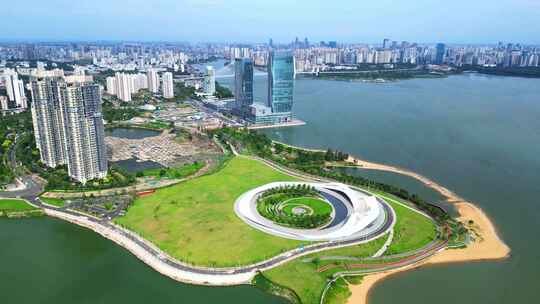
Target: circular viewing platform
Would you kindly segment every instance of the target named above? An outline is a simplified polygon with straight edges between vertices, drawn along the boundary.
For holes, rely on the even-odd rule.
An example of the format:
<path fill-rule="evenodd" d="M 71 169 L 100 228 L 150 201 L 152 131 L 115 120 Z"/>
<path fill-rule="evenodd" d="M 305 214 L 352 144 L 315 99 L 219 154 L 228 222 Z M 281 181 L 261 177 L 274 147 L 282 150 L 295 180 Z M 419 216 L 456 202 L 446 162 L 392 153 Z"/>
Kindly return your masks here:
<path fill-rule="evenodd" d="M 395 222 L 395 215 L 390 206 L 383 200 L 366 192 L 355 190 L 343 184 L 337 183 L 289 182 L 276 182 L 264 185 L 251 190 L 241 195 L 235 203 L 235 213 L 247 224 L 266 233 L 285 238 L 306 241 L 339 241 L 365 238 L 366 240 L 373 239 L 387 232 Z"/>

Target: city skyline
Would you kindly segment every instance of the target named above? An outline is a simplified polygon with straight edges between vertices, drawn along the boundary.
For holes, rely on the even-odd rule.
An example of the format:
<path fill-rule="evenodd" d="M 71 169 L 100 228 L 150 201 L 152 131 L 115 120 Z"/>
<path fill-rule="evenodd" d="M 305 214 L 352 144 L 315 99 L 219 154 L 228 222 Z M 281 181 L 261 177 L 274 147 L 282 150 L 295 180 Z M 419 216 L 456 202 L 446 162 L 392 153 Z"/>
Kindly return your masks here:
<path fill-rule="evenodd" d="M 46 4 L 36 1 L 21 3 L 12 3 L 5 8 L 5 17 L 0 20 L 0 26 L 10 29 L 9 36 L 0 36 L 0 41 L 119 41 L 224 42 L 231 38 L 239 42 L 264 42 L 270 38 L 279 43 L 291 41 L 296 37 L 310 37 L 311 41 L 334 40 L 348 43 L 355 42 L 378 43 L 381 36 L 424 43 L 444 42 L 448 44 L 482 44 L 503 41 L 520 42 L 526 44 L 540 44 L 540 28 L 537 16 L 540 12 L 540 2 L 532 0 L 509 1 L 505 0 L 494 3 L 485 1 L 467 2 L 460 0 L 452 5 L 459 8 L 462 3 L 468 10 L 460 10 L 459 14 L 453 14 L 446 9 L 442 1 L 421 1 L 414 4 L 390 4 L 383 0 L 376 3 L 360 3 L 352 1 L 342 1 L 330 8 L 327 1 L 311 1 L 309 5 L 276 0 L 271 3 L 247 3 L 243 1 L 179 1 L 163 0 L 151 3 L 135 0 L 120 4 L 105 2 L 101 0 L 92 2 L 55 0 Z M 21 12 L 31 22 L 20 23 Z M 384 18 L 377 14 L 369 14 L 384 8 Z M 507 11 L 519 11 L 519 14 L 508 14 Z"/>

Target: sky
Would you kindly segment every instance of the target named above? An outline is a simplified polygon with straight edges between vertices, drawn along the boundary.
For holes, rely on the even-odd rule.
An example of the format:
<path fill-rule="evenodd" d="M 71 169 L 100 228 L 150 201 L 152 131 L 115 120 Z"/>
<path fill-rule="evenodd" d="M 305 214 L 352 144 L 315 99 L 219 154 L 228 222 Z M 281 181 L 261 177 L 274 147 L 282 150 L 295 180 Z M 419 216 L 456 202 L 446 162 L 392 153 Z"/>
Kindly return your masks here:
<path fill-rule="evenodd" d="M 453 43 L 496 43 L 500 41 L 530 44 L 540 44 L 540 0 L 345 0 L 190 0 L 36 0 L 14 1 L 1 0 L 0 39 L 23 41 L 66 41 L 99 40 L 197 42 L 266 42 L 270 38 L 277 42 L 286 42 L 307 37 L 311 41 L 327 41 L 376 43 L 387 37 L 393 40 L 426 43 L 440 42 Z"/>

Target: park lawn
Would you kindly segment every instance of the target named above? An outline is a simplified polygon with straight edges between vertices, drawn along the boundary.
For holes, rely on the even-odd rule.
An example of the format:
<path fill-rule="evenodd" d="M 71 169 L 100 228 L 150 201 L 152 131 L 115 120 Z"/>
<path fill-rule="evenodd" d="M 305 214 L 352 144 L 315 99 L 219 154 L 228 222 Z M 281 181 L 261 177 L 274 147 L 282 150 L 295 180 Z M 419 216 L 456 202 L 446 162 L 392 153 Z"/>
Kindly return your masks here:
<path fill-rule="evenodd" d="M 58 207 L 64 207 L 65 205 L 65 201 L 62 199 L 56 198 L 52 198 L 40 196 L 40 200 L 47 204 L 52 205 Z"/>
<path fill-rule="evenodd" d="M 331 205 L 322 199 L 310 197 L 298 197 L 287 200 L 285 203 L 284 201 L 285 206 L 283 209 L 284 212 L 292 215 L 292 209 L 300 205 L 305 205 L 309 207 L 313 210 L 313 215 L 326 214 L 330 214 L 333 209 Z"/>
<path fill-rule="evenodd" d="M 37 208 L 29 204 L 24 200 L 20 199 L 0 199 L 0 211 L 9 211 L 13 212 L 24 211 L 36 210 Z"/>
<path fill-rule="evenodd" d="M 387 239 L 387 235 L 370 242 L 363 244 L 323 251 L 298 258 L 285 264 L 264 272 L 264 275 L 273 282 L 286 287 L 294 291 L 300 298 L 303 304 L 319 304 L 322 292 L 328 281 L 335 272 L 342 271 L 345 269 L 338 268 L 320 273 L 315 270 L 324 265 L 335 261 L 316 260 L 325 256 L 340 256 L 369 257 L 376 253 L 383 245 Z M 325 301 L 333 304 L 340 303 L 344 303 L 350 294 L 347 289 L 340 288 L 333 291 L 331 296 L 332 302 Z M 306 261 L 310 259 L 313 261 Z"/>
<path fill-rule="evenodd" d="M 337 260 L 320 260 L 316 266 L 314 262 L 304 262 L 304 259 L 325 256 L 348 256 L 361 258 L 371 256 L 381 248 L 386 241 L 387 235 L 369 243 L 325 251 L 297 259 L 263 273 L 271 281 L 291 289 L 301 298 L 303 304 L 316 304 L 320 302 L 321 293 L 327 282 L 327 279 L 337 272 L 344 271 L 343 267 L 332 268 L 321 273 L 316 272 L 317 268 L 327 264 L 344 262 Z M 382 192 L 375 193 L 384 198 L 394 209 L 397 217 L 394 229 L 394 240 L 384 255 L 400 253 L 421 248 L 436 238 L 436 225 L 432 220 L 399 204 L 398 202 L 405 203 L 399 199 Z M 350 294 L 344 283 L 339 280 L 328 291 L 324 303 L 341 304 L 345 303 Z M 374 259 L 373 263 L 381 263 Z M 361 263 L 369 263 L 368 260 Z"/>
<path fill-rule="evenodd" d="M 148 169 L 143 171 L 144 176 L 164 177 L 171 178 L 183 178 L 194 174 L 204 167 L 204 163 L 197 162 L 189 164 L 186 164 L 182 166 L 170 168 L 164 168 Z"/>
<path fill-rule="evenodd" d="M 170 128 L 170 124 L 165 122 L 159 121 L 152 121 L 154 122 L 150 122 L 142 124 L 141 126 L 145 128 L 153 129 L 162 130 Z"/>
<path fill-rule="evenodd" d="M 332 284 L 326 293 L 323 304 L 345 304 L 352 293 L 349 289 L 349 285 L 347 281 L 343 278 L 339 278 L 334 282 Z"/>
<path fill-rule="evenodd" d="M 421 248 L 437 238 L 437 228 L 435 223 L 430 219 L 423 215 L 413 211 L 398 203 L 399 202 L 407 204 L 400 199 L 386 194 L 378 193 L 378 195 L 385 199 L 389 203 L 396 213 L 397 219 L 394 229 L 394 236 L 391 244 L 385 253 L 385 255 L 389 255 L 401 253 Z"/>
<path fill-rule="evenodd" d="M 175 258 L 195 265 L 221 267 L 251 264 L 271 257 L 306 243 L 272 236 L 252 228 L 237 217 L 234 211 L 234 203 L 239 196 L 249 190 L 267 183 L 279 181 L 295 181 L 292 177 L 280 173 L 260 162 L 240 157 L 234 157 L 221 170 L 213 174 L 200 177 L 166 188 L 158 189 L 154 194 L 136 199 L 126 215 L 115 220 L 119 224 L 138 233 Z"/>

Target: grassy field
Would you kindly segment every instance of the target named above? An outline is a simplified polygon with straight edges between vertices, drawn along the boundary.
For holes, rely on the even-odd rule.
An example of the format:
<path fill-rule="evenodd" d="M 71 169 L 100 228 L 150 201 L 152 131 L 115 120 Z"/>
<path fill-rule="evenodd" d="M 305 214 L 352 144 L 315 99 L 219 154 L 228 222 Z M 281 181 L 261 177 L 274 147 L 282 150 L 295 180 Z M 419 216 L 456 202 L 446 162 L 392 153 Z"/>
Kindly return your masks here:
<path fill-rule="evenodd" d="M 302 206 L 306 206 L 313 211 L 313 215 L 322 214 L 330 214 L 333 209 L 330 204 L 320 199 L 311 197 L 299 197 L 297 198 L 293 198 L 283 203 L 283 207 L 282 211 L 288 215 L 295 215 L 292 211 L 295 207 Z"/>
<path fill-rule="evenodd" d="M 35 210 L 38 209 L 29 204 L 25 201 L 20 199 L 0 199 L 0 211 L 26 211 Z"/>
<path fill-rule="evenodd" d="M 40 197 L 40 200 L 47 204 L 52 205 L 58 207 L 64 207 L 65 203 L 66 202 L 62 199 L 56 198 L 43 197 Z"/>
<path fill-rule="evenodd" d="M 328 304 L 347 303 L 347 299 L 350 297 L 351 293 L 348 286 L 348 282 L 343 278 L 339 278 L 334 282 L 332 284 L 328 290 L 325 296 L 323 304 Z"/>
<path fill-rule="evenodd" d="M 173 179 L 174 178 L 183 178 L 194 174 L 204 167 L 204 163 L 196 162 L 197 163 L 186 164 L 182 166 L 171 168 L 166 168 L 148 169 L 143 171 L 142 174 L 144 176 L 165 177 Z"/>
<path fill-rule="evenodd" d="M 289 288 L 295 292 L 301 299 L 303 304 L 318 304 L 323 290 L 328 280 L 334 273 L 345 270 L 346 261 L 339 260 L 319 259 L 325 256 L 347 256 L 361 258 L 373 255 L 387 241 L 387 236 L 368 243 L 360 245 L 330 250 L 300 258 L 286 264 L 265 272 L 265 276 L 273 282 Z M 394 229 L 394 240 L 384 255 L 401 253 L 420 248 L 432 241 L 436 236 L 436 226 L 430 219 L 407 208 L 398 203 L 398 199 L 385 194 L 377 193 L 389 202 L 396 212 L 397 220 Z M 325 303 L 334 304 L 344 304 L 350 295 L 349 291 L 344 281 L 340 279 L 329 290 L 325 298 Z M 316 271 L 320 266 L 338 263 L 338 267 L 321 272 Z M 361 263 L 381 263 L 378 261 L 365 261 Z M 312 258 L 310 263 L 306 258 Z"/>
<path fill-rule="evenodd" d="M 292 177 L 282 174 L 259 162 L 240 157 L 236 157 L 227 162 L 221 170 L 213 174 L 204 176 L 167 188 L 157 190 L 155 194 L 137 199 L 124 217 L 118 218 L 116 222 L 138 233 L 151 241 L 166 252 L 180 260 L 197 265 L 221 267 L 243 265 L 263 260 L 298 246 L 303 243 L 272 236 L 249 227 L 234 214 L 234 202 L 241 194 L 253 188 L 270 182 L 281 181 L 294 181 Z M 322 290 L 331 276 L 346 267 L 347 262 L 323 259 L 327 256 L 369 257 L 379 250 L 386 240 L 386 236 L 365 244 L 331 250 L 302 257 L 265 272 L 266 277 L 277 284 L 290 288 L 301 299 L 303 304 L 319 303 Z M 385 198 L 397 212 L 394 240 L 386 254 L 392 254 L 420 248 L 436 237 L 436 225 L 429 219 L 399 204 L 397 198 L 385 194 L 377 193 Z M 343 282 L 339 282 L 330 290 L 327 303 L 338 304 L 344 303 L 349 296 L 349 292 Z M 319 267 L 332 263 L 338 266 L 322 272 L 316 272 Z"/>
<path fill-rule="evenodd" d="M 273 282 L 289 288 L 295 292 L 300 298 L 303 304 L 318 304 L 320 300 L 321 294 L 328 280 L 337 270 L 321 272 L 316 271 L 319 267 L 334 261 L 326 261 L 320 260 L 321 257 L 328 256 L 342 256 L 369 257 L 378 251 L 386 241 L 387 237 L 383 237 L 365 244 L 325 251 L 302 257 L 268 271 L 264 272 L 264 275 Z M 331 298 L 338 299 L 348 298 L 348 296 L 340 295 L 335 294 L 339 291 L 345 292 L 341 287 L 339 290 L 334 290 Z M 342 303 L 344 302 L 335 301 L 331 303 Z M 348 293 L 348 288 L 344 290 Z"/>
<path fill-rule="evenodd" d="M 437 230 L 435 223 L 426 217 L 399 204 L 398 201 L 403 202 L 399 199 L 389 195 L 379 193 L 380 196 L 390 203 L 396 214 L 397 220 L 394 230 L 394 237 L 392 242 L 385 254 L 388 255 L 406 252 L 423 247 L 436 238 Z"/>
<path fill-rule="evenodd" d="M 170 128 L 170 124 L 165 122 L 159 121 L 152 121 L 154 122 L 150 122 L 140 125 L 145 128 L 158 130 L 162 130 Z"/>
<path fill-rule="evenodd" d="M 237 157 L 232 159 L 218 172 L 181 183 L 170 187 L 157 190 L 153 195 L 137 198 L 125 216 L 117 219 L 117 223 L 140 234 L 177 259 L 198 265 L 223 267 L 250 264 L 276 255 L 282 252 L 299 246 L 302 242 L 275 237 L 252 228 L 239 219 L 234 212 L 234 202 L 243 193 L 257 186 L 276 181 L 294 181 L 292 177 L 282 174 L 257 161 Z"/>

